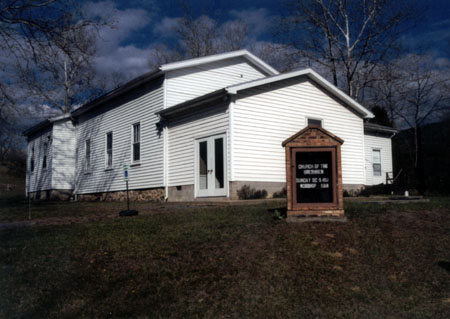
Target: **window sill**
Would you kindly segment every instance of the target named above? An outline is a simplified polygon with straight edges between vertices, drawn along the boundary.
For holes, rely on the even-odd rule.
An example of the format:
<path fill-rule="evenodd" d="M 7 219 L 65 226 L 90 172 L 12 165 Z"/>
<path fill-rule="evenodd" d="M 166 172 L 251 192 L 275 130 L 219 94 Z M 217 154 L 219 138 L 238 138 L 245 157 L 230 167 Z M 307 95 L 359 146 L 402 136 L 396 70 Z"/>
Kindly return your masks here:
<path fill-rule="evenodd" d="M 111 167 L 107 168 L 105 168 L 104 171 L 111 171 L 114 169 Z"/>
<path fill-rule="evenodd" d="M 130 167 L 140 166 L 142 164 L 139 162 L 135 162 L 131 164 L 130 163 Z"/>

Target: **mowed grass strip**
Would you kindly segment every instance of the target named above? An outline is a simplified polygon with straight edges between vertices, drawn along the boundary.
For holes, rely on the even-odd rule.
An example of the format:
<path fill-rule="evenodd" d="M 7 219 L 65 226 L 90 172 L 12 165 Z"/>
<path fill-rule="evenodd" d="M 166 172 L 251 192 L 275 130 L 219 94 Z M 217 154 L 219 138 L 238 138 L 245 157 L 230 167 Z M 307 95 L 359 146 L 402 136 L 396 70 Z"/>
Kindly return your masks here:
<path fill-rule="evenodd" d="M 428 207 L 381 206 L 353 203 L 348 205 L 349 223 L 316 223 L 294 224 L 274 220 L 267 210 L 269 205 L 181 209 L 175 212 L 83 223 L 69 226 L 32 227 L 1 231 L 0 266 L 0 315 L 7 318 L 22 317 L 91 317 L 210 318 L 234 317 L 261 318 L 399 318 L 448 318 L 450 314 L 450 273 L 438 265 L 439 261 L 450 261 L 450 213 L 445 200 L 433 201 Z M 102 211 L 103 203 L 97 203 L 97 209 Z"/>

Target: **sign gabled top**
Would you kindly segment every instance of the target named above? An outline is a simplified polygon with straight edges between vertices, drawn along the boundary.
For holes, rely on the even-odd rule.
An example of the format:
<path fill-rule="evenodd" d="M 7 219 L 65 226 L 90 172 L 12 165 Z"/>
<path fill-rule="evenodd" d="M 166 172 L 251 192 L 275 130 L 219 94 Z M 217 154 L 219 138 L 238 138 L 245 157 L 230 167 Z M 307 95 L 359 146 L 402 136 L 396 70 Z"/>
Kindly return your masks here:
<path fill-rule="evenodd" d="M 330 132 L 321 127 L 317 126 L 308 126 L 303 129 L 297 133 L 293 135 L 284 141 L 282 143 L 283 148 L 284 147 L 289 143 L 293 141 L 299 137 L 313 130 L 317 130 L 324 135 L 342 145 L 345 141 Z"/>

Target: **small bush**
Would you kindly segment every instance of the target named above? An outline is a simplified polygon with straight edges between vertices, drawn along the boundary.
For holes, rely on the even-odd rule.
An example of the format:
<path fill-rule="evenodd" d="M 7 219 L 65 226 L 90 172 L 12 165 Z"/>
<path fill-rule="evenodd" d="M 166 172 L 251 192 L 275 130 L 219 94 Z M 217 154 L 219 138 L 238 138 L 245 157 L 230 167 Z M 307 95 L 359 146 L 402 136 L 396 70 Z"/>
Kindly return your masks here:
<path fill-rule="evenodd" d="M 256 190 L 248 185 L 243 185 L 237 192 L 238 197 L 240 200 L 257 199 L 262 199 L 267 197 L 267 192 L 265 189 L 261 190 Z"/>
<path fill-rule="evenodd" d="M 266 198 L 268 194 L 266 190 L 264 188 L 263 190 L 259 190 L 255 191 L 253 195 L 253 199 L 261 199 Z"/>
<path fill-rule="evenodd" d="M 237 189 L 237 194 L 239 199 L 243 200 L 250 199 L 250 197 L 254 191 L 254 189 L 250 188 L 251 187 L 247 185 L 243 185 L 238 191 Z"/>
<path fill-rule="evenodd" d="M 388 184 L 379 184 L 377 185 L 369 186 L 360 191 L 359 196 L 363 196 L 382 195 L 390 195 L 392 191 L 392 185 Z"/>
<path fill-rule="evenodd" d="M 283 189 L 277 192 L 274 192 L 272 196 L 274 197 L 272 198 L 286 198 L 287 196 L 287 191 L 285 187 L 283 187 Z"/>

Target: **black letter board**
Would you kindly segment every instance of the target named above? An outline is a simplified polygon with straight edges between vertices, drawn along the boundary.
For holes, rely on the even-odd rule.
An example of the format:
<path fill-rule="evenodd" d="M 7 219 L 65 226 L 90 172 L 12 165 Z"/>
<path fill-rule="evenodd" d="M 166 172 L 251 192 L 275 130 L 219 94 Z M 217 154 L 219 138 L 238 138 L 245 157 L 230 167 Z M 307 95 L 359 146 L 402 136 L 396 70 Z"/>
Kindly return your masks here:
<path fill-rule="evenodd" d="M 296 177 L 297 203 L 329 203 L 333 202 L 333 181 L 332 152 L 330 151 L 316 152 L 296 152 L 296 169 L 295 167 Z"/>

